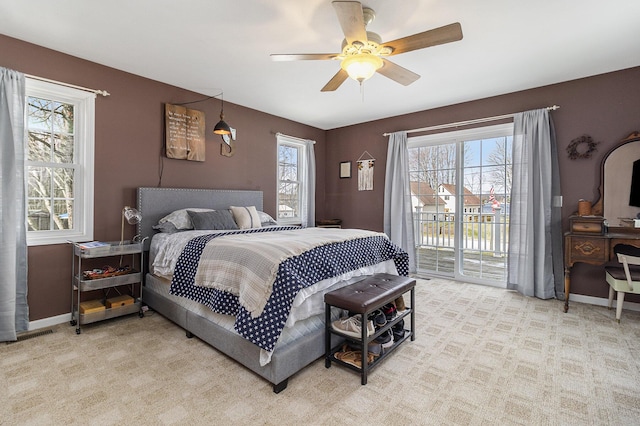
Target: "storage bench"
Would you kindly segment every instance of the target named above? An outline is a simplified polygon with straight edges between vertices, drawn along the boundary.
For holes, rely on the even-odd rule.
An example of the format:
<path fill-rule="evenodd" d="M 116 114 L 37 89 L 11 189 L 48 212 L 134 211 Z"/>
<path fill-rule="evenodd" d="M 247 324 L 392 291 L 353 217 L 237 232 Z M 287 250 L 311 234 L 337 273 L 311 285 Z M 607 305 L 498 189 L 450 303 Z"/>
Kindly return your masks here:
<path fill-rule="evenodd" d="M 415 340 L 415 279 L 383 273 L 379 273 L 360 281 L 334 291 L 325 294 L 325 367 L 329 369 L 333 361 L 360 373 L 362 386 L 367 384 L 367 373 L 407 339 Z M 396 317 L 387 323 L 373 334 L 367 336 L 367 327 L 368 315 L 387 304 L 392 302 L 407 292 L 410 292 L 410 305 L 402 312 L 397 313 Z M 397 340 L 378 357 L 373 362 L 369 363 L 367 357 L 370 342 L 389 330 L 406 316 L 410 316 L 410 330 L 404 330 L 404 336 Z M 332 328 L 331 323 L 331 307 L 341 308 L 360 315 L 361 333 L 360 338 L 355 338 Z M 331 334 L 338 335 L 357 346 L 361 352 L 361 369 L 334 356 L 341 346 L 331 347 Z"/>

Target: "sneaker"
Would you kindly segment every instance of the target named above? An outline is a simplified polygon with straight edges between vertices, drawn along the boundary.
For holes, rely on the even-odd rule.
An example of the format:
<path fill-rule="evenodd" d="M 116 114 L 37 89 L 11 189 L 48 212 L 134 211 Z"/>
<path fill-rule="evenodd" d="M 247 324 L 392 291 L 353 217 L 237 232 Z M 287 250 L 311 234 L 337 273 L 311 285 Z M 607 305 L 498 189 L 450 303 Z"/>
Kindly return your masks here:
<path fill-rule="evenodd" d="M 349 336 L 356 338 L 361 338 L 362 329 L 361 328 L 361 315 L 354 316 L 345 318 L 332 322 L 332 328 L 337 331 Z M 375 333 L 375 329 L 372 321 L 367 321 L 367 330 L 366 335 L 369 336 Z"/>
<path fill-rule="evenodd" d="M 397 311 L 395 306 L 391 303 L 388 304 L 383 306 L 382 310 L 386 318 L 387 322 L 391 321 L 396 317 L 396 313 Z"/>
<path fill-rule="evenodd" d="M 385 349 L 391 347 L 394 343 L 393 335 L 391 330 L 387 330 L 379 336 L 374 340 L 374 343 L 379 343 L 383 349 Z"/>
<path fill-rule="evenodd" d="M 375 329 L 378 330 L 385 325 L 386 325 L 387 321 L 386 317 L 382 311 L 382 310 L 378 309 L 369 315 L 369 319 L 373 321 Z"/>
<path fill-rule="evenodd" d="M 368 344 L 368 354 L 369 356 L 373 356 L 375 358 L 379 357 L 384 351 L 381 344 L 374 341 Z"/>
<path fill-rule="evenodd" d="M 405 334 L 404 325 L 404 319 L 402 319 L 396 324 L 392 327 L 392 332 L 394 341 L 398 341 L 402 339 L 403 338 Z"/>

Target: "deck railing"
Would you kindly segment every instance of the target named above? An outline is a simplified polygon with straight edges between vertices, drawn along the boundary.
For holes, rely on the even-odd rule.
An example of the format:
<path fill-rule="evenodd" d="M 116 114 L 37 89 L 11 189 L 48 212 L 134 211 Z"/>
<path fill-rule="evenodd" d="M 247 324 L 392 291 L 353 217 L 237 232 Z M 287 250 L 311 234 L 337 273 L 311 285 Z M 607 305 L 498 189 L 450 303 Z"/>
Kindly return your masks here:
<path fill-rule="evenodd" d="M 462 217 L 460 242 L 462 250 L 469 250 L 491 252 L 498 256 L 506 254 L 508 247 L 508 215 L 503 214 L 499 208 L 495 212 L 487 213 L 465 213 Z M 415 243 L 417 247 L 453 248 L 456 229 L 455 224 L 455 213 L 439 213 L 419 211 L 414 213 Z"/>

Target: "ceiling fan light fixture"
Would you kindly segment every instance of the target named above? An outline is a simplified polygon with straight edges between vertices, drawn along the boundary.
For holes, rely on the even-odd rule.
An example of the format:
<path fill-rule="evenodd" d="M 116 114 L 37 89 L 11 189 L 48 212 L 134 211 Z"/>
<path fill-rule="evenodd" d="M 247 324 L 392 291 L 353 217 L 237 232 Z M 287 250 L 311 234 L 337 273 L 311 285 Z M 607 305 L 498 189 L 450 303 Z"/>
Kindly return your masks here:
<path fill-rule="evenodd" d="M 383 66 L 383 62 L 380 57 L 370 54 L 357 54 L 346 57 L 341 63 L 341 68 L 345 70 L 349 76 L 351 78 L 361 83 L 367 80 L 373 76 L 377 70 Z"/>
<path fill-rule="evenodd" d="M 407 86 L 419 79 L 419 75 L 390 61 L 385 57 L 461 40 L 463 36 L 461 26 L 458 22 L 382 43 L 382 38 L 376 33 L 367 30 L 367 26 L 375 17 L 375 12 L 371 9 L 362 5 L 359 1 L 331 1 L 336 14 L 345 39 L 341 42 L 341 54 L 314 54 L 310 53 L 298 54 L 272 54 L 271 59 L 280 61 L 288 60 L 332 60 L 336 59 L 341 61 L 341 69 L 321 88 L 321 92 L 331 92 L 339 88 L 349 77 L 359 82 L 362 88 L 362 83 L 369 78 L 376 72 L 400 84 Z"/>

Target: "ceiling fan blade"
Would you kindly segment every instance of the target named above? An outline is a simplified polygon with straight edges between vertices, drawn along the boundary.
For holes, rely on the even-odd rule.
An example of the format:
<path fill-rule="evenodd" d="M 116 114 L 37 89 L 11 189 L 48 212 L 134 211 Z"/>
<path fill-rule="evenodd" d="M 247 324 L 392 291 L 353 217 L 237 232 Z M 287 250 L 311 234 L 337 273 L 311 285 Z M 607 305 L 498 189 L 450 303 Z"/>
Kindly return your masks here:
<path fill-rule="evenodd" d="M 283 61 L 306 60 L 328 60 L 335 59 L 340 55 L 335 53 L 333 54 L 271 54 L 270 56 L 273 61 Z"/>
<path fill-rule="evenodd" d="M 334 76 L 321 90 L 322 92 L 331 91 L 335 91 L 348 77 L 348 73 L 341 68 Z"/>
<path fill-rule="evenodd" d="M 402 53 L 433 46 L 461 40 L 463 36 L 460 23 L 455 23 L 419 33 L 382 44 L 393 48 L 391 55 Z"/>
<path fill-rule="evenodd" d="M 421 76 L 386 59 L 382 58 L 383 62 L 383 66 L 377 70 L 377 72 L 405 86 L 407 86 L 419 79 Z"/>
<path fill-rule="evenodd" d="M 366 42 L 367 40 L 366 27 L 364 21 L 363 11 L 361 3 L 353 1 L 333 1 L 332 4 L 335 10 L 342 29 L 346 39 L 349 44 L 358 41 Z"/>

